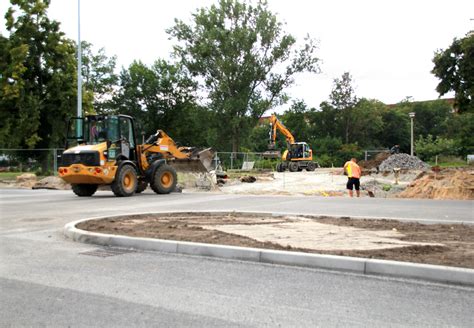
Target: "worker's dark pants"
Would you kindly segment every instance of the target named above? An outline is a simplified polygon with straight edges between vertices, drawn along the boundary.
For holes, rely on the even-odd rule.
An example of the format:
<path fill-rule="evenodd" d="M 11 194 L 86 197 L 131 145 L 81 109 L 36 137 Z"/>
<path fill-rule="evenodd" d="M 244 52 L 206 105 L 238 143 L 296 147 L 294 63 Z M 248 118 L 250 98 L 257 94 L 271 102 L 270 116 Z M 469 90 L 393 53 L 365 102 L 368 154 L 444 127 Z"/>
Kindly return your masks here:
<path fill-rule="evenodd" d="M 351 177 L 352 178 L 348 178 L 348 181 L 346 186 L 348 190 L 353 190 L 354 186 L 355 188 L 355 190 L 360 190 L 360 180 L 359 178 L 355 178 Z"/>

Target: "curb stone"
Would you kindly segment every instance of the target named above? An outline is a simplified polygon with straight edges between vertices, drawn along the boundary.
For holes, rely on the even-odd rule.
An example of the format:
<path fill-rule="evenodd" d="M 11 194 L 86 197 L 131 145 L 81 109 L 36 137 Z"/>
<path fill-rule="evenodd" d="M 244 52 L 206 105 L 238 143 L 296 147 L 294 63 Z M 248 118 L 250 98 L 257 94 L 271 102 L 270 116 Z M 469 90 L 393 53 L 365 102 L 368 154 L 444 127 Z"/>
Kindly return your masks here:
<path fill-rule="evenodd" d="M 105 234 L 87 231 L 76 228 L 77 224 L 86 221 L 121 216 L 112 216 L 88 218 L 68 223 L 64 228 L 65 236 L 75 241 L 84 243 L 136 249 L 148 251 L 157 251 L 169 253 L 204 256 L 264 263 L 305 267 L 352 272 L 361 274 L 390 276 L 424 280 L 434 282 L 474 286 L 474 269 L 463 268 L 385 260 L 368 259 L 354 257 L 272 250 L 222 245 L 166 240 L 150 238 L 144 238 Z M 257 216 L 281 216 L 285 214 L 276 214 L 256 212 L 221 212 L 207 211 L 194 213 L 209 213 L 209 215 L 230 215 L 241 214 Z M 155 213 L 138 213 L 126 215 L 151 214 L 161 214 L 159 215 L 182 213 L 180 212 L 173 212 Z"/>

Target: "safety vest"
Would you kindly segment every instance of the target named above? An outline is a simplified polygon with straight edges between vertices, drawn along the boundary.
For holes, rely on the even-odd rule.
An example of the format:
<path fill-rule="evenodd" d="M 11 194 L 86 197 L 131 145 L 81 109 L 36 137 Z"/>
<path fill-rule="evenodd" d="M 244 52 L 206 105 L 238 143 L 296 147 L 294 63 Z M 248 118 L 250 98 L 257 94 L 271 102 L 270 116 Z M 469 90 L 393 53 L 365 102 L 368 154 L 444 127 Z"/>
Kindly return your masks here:
<path fill-rule="evenodd" d="M 360 178 L 361 174 L 361 170 L 359 166 L 355 163 L 351 161 L 348 161 L 344 166 L 346 170 L 347 174 L 349 178 Z"/>

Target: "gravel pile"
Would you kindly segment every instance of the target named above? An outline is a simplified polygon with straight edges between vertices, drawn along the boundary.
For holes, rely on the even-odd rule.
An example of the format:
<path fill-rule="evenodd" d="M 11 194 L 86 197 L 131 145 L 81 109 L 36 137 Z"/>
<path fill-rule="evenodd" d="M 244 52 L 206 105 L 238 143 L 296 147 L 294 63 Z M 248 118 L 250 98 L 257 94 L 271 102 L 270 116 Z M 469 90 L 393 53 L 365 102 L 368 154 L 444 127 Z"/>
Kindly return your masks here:
<path fill-rule="evenodd" d="M 379 167 L 379 170 L 385 172 L 391 172 L 394 168 L 398 168 L 406 170 L 429 170 L 430 166 L 426 163 L 422 161 L 417 157 L 408 155 L 408 154 L 401 153 L 399 154 L 395 154 L 391 156 L 382 162 Z"/>

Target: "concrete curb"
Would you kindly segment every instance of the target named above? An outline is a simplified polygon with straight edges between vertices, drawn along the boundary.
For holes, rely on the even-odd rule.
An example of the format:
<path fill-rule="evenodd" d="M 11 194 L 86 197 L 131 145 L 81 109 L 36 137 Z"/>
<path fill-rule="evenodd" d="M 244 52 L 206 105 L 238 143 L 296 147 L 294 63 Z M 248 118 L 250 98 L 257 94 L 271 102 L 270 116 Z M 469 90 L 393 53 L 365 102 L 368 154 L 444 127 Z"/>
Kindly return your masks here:
<path fill-rule="evenodd" d="M 215 257 L 227 259 L 305 267 L 354 272 L 361 274 L 390 276 L 423 280 L 444 283 L 466 285 L 474 285 L 474 270 L 472 269 L 394 261 L 369 259 L 352 257 L 272 250 L 209 244 L 123 236 L 84 231 L 75 227 L 81 222 L 119 216 L 104 216 L 84 219 L 68 223 L 64 228 L 65 236 L 75 241 L 105 246 L 112 246 L 150 251 L 157 251 L 171 253 Z M 234 214 L 242 214 L 258 216 L 267 216 L 273 214 L 257 212 L 232 212 Z M 212 215 L 227 215 L 231 212 L 206 211 L 192 213 L 208 213 Z M 183 212 L 167 212 L 159 213 L 155 212 L 152 214 L 174 214 Z M 153 213 L 137 213 L 128 215 L 151 214 Z M 277 213 L 272 216 L 281 216 L 285 214 Z"/>

